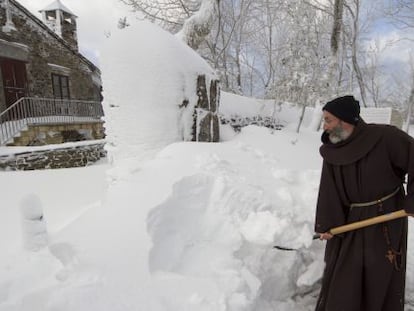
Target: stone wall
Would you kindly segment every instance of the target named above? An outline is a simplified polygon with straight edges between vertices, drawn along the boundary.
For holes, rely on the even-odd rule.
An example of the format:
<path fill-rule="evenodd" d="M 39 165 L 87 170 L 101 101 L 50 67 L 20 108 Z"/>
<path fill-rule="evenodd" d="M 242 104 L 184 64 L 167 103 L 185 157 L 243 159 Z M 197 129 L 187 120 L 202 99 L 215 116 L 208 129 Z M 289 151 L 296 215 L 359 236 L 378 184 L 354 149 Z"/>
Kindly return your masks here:
<path fill-rule="evenodd" d="M 0 170 L 31 170 L 48 169 L 65 168 L 82 167 L 93 164 L 93 163 L 106 156 L 106 150 L 104 149 L 105 141 L 82 145 L 77 145 L 47 150 L 47 149 L 23 151 L 5 155 L 0 155 Z"/>
<path fill-rule="evenodd" d="M 84 123 L 80 122 L 76 122 L 65 124 L 48 124 L 28 125 L 27 129 L 21 131 L 19 136 L 14 137 L 13 141 L 6 144 L 9 146 L 38 146 L 52 144 L 59 144 L 67 142 L 91 140 L 97 140 L 105 138 L 105 130 L 103 125 L 103 121 L 98 121 L 96 122 L 90 122 Z"/>
<path fill-rule="evenodd" d="M 260 115 L 251 117 L 244 117 L 235 115 L 228 118 L 226 116 L 220 115 L 220 124 L 227 124 L 231 126 L 236 132 L 240 132 L 243 127 L 250 125 L 255 125 L 261 127 L 266 127 L 272 130 L 280 130 L 285 126 L 279 122 L 281 121 L 271 117 L 261 116 Z"/>
<path fill-rule="evenodd" d="M 220 137 L 219 130 L 219 122 L 218 113 L 220 89 L 218 80 L 207 81 L 206 76 L 204 75 L 199 75 L 197 79 L 197 93 L 198 99 L 193 116 L 194 121 L 193 124 L 193 141 L 204 142 L 218 142 Z M 209 93 L 207 87 L 209 83 Z"/>
<path fill-rule="evenodd" d="M 66 42 L 49 29 L 47 26 L 16 2 L 10 0 L 10 5 L 12 18 L 16 31 L 5 32 L 1 31 L 1 27 L 6 23 L 5 8 L 0 8 L 0 57 L 11 58 L 26 62 L 26 66 L 28 85 L 28 92 L 27 97 L 32 97 L 53 98 L 53 92 L 51 76 L 53 73 L 68 76 L 69 78 L 69 84 L 70 98 L 81 100 L 101 100 L 100 87 L 100 70 L 75 50 Z M 3 84 L 0 71 L 0 111 L 5 109 L 4 95 L 2 88 Z"/>

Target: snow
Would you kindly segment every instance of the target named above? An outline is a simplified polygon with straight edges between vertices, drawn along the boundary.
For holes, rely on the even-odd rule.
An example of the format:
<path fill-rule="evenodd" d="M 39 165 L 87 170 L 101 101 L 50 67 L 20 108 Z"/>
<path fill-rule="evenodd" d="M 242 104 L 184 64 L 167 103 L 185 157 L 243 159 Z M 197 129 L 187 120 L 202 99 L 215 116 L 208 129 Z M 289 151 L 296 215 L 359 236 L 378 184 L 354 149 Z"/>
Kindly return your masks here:
<path fill-rule="evenodd" d="M 48 6 L 38 12 L 49 11 L 51 11 L 60 10 L 76 17 L 76 15 L 64 5 L 59 1 L 61 0 L 55 0 L 54 2 L 48 5 Z"/>
<path fill-rule="evenodd" d="M 175 104 L 185 98 L 194 101 L 194 79 L 197 73 L 209 72 L 210 68 L 178 40 L 150 24 L 137 21 L 136 25 L 112 34 L 104 53 L 104 81 L 109 160 L 84 168 L 0 173 L 0 186 L 2 190 L 0 228 L 0 311 L 67 311 L 77 310 L 100 311 L 184 311 L 188 310 L 207 311 L 300 311 L 313 310 L 323 268 L 324 242 L 312 240 L 314 213 L 320 173 L 321 159 L 319 155 L 320 133 L 303 128 L 299 134 L 295 132 L 295 113 L 291 105 L 281 105 L 277 113 L 292 124 L 279 131 L 253 126 L 244 127 L 238 135 L 228 126 L 221 126 L 221 143 L 199 143 L 184 141 L 180 133 L 184 123 Z M 407 299 L 410 304 L 414 304 L 413 252 L 411 247 L 408 260 Z M 222 107 L 237 107 L 240 97 L 223 95 Z M 275 245 L 297 249 L 293 251 L 276 250 Z M 40 227 L 25 223 L 29 219 L 42 223 Z M 39 234 L 41 242 L 34 240 L 33 230 Z"/>
<path fill-rule="evenodd" d="M 39 198 L 34 194 L 29 194 L 21 200 L 20 204 L 22 216 L 22 224 L 23 240 L 25 249 L 32 251 L 36 251 L 40 250 L 48 245 L 48 237 L 47 228 L 43 217 L 43 213 L 42 204 Z"/>
<path fill-rule="evenodd" d="M 301 112 L 296 105 L 284 103 L 282 111 L 282 103 L 272 100 L 254 99 L 245 97 L 238 95 L 225 92 L 221 92 L 222 103 L 219 113 L 227 119 L 234 118 L 240 116 L 252 118 L 257 116 L 264 117 L 272 117 L 276 119 L 279 124 L 286 125 L 298 122 Z M 311 114 L 307 113 L 303 122 L 304 126 L 309 125 L 311 118 Z"/>
<path fill-rule="evenodd" d="M 31 146 L 27 147 L 15 146 L 8 147 L 2 146 L 0 148 L 0 156 L 9 156 L 17 154 L 46 151 L 51 150 L 63 149 L 68 148 L 74 148 L 78 147 L 91 145 L 96 144 L 101 144 L 105 143 L 105 140 L 100 139 L 98 140 L 92 140 L 72 142 L 68 142 L 60 144 L 49 145 L 39 146 Z"/>
<path fill-rule="evenodd" d="M 196 49 L 202 42 L 205 36 L 209 33 L 212 26 L 215 14 L 217 4 L 215 0 L 203 0 L 198 11 L 190 17 L 186 19 L 180 31 L 175 35 L 184 42 Z"/>
<path fill-rule="evenodd" d="M 109 139 L 113 147 L 114 159 L 125 158 L 139 154 L 145 159 L 152 157 L 155 151 L 172 142 L 184 140 L 191 140 L 192 122 L 192 113 L 198 99 L 195 91 L 198 74 L 205 74 L 209 86 L 209 80 L 215 77 L 214 71 L 189 47 L 172 35 L 148 22 L 131 22 L 130 26 L 112 31 L 103 48 L 102 55 L 102 68 L 104 84 L 104 95 L 106 110 L 110 117 L 106 124 L 109 132 L 115 133 Z M 183 107 L 183 100 L 188 100 L 188 105 Z"/>

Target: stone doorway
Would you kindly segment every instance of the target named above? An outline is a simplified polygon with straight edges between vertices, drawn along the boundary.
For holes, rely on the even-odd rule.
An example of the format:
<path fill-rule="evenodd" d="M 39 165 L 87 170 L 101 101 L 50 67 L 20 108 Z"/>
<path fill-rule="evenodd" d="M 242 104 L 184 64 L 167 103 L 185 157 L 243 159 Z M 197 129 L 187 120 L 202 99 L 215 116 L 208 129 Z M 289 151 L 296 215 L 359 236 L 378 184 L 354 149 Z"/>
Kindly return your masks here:
<path fill-rule="evenodd" d="M 0 58 L 0 64 L 2 75 L 6 107 L 7 108 L 14 104 L 18 99 L 27 96 L 27 81 L 26 66 L 25 62 L 20 61 L 11 59 L 4 58 Z"/>

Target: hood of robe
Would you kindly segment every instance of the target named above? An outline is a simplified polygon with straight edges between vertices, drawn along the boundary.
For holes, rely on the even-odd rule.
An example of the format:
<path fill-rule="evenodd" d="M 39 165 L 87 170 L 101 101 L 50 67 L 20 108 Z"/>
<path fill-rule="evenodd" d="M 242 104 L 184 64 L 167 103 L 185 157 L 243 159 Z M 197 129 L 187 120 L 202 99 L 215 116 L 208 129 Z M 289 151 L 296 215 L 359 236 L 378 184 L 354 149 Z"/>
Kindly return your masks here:
<path fill-rule="evenodd" d="M 366 124 L 361 118 L 348 139 L 335 144 L 331 143 L 329 139 L 329 134 L 325 131 L 322 135 L 321 139 L 323 144 L 320 148 L 320 153 L 326 162 L 335 165 L 344 165 L 354 163 L 369 153 L 380 140 L 382 136 L 381 126 L 373 124 Z"/>

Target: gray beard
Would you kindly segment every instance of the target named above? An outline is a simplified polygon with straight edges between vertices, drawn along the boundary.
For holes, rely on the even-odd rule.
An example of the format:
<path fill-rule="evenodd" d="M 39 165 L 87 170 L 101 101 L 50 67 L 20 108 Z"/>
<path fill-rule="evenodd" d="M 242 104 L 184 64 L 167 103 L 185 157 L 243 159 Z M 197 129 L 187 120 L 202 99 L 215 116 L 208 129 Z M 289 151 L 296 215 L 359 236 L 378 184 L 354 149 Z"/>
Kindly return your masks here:
<path fill-rule="evenodd" d="M 345 140 L 351 135 L 351 132 L 348 132 L 343 129 L 344 128 L 339 127 L 334 129 L 333 130 L 330 134 L 329 132 L 329 139 L 331 143 L 336 144 Z"/>

